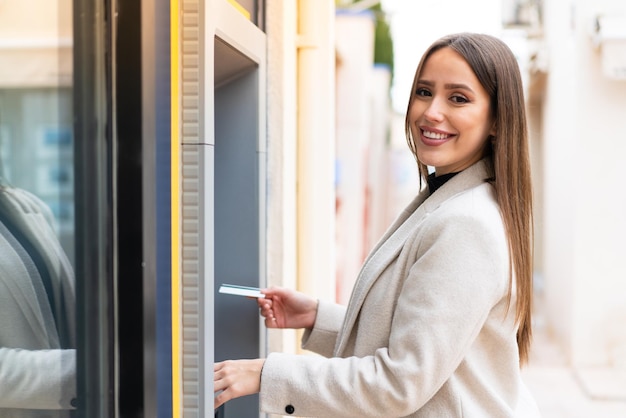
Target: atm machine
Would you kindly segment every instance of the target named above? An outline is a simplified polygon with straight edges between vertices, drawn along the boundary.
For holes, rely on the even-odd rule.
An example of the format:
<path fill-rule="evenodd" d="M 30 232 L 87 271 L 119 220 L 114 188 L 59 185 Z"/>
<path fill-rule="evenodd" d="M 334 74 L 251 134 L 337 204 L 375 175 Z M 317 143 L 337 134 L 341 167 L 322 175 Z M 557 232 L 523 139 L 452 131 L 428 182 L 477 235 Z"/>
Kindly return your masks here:
<path fill-rule="evenodd" d="M 197 281 L 190 272 L 190 280 L 186 280 L 184 266 L 182 285 L 185 305 L 182 310 L 183 336 L 183 388 L 185 407 L 207 416 L 211 408 L 213 363 L 227 359 L 258 358 L 266 355 L 264 334 L 256 302 L 247 298 L 217 293 L 221 283 L 259 287 L 265 287 L 265 270 L 266 94 L 266 37 L 263 27 L 263 1 L 235 2 L 223 0 L 205 2 L 199 21 L 204 22 L 202 31 L 182 29 L 185 34 L 201 33 L 197 57 L 193 56 L 194 48 L 186 49 L 183 39 L 182 74 L 182 122 L 182 161 L 183 185 L 186 178 L 198 187 L 183 188 L 182 222 L 198 226 L 189 228 L 189 240 L 183 228 L 182 248 L 184 263 L 197 256 Z M 258 394 L 233 400 L 215 411 L 215 417 L 232 418 L 260 416 Z M 185 68 L 198 62 L 205 63 L 198 68 L 201 75 L 196 92 L 184 74 L 197 74 L 196 68 Z M 184 125 L 196 115 L 199 123 Z M 194 316 L 194 306 L 199 306 L 197 322 Z M 198 20 L 182 18 L 183 24 Z M 184 135 L 198 131 L 197 138 Z M 197 108 L 192 107 L 195 100 L 202 104 Z M 185 389 L 199 387 L 197 393 Z"/>

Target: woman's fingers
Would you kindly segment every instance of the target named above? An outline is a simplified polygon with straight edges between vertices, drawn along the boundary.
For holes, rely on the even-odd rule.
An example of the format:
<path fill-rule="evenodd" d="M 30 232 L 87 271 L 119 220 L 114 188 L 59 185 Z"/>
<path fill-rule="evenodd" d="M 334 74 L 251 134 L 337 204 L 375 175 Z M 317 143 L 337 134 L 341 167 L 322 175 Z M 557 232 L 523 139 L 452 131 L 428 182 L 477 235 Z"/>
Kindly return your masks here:
<path fill-rule="evenodd" d="M 266 312 L 271 309 L 273 305 L 273 301 L 271 299 L 263 298 L 264 299 L 259 299 L 258 304 L 258 305 L 261 310 L 261 312 Z"/>
<path fill-rule="evenodd" d="M 266 327 L 269 328 L 278 328 L 276 319 L 272 317 L 273 318 L 265 318 L 265 320 L 264 322 Z"/>
<path fill-rule="evenodd" d="M 217 408 L 229 400 L 242 396 L 253 394 L 258 392 L 260 388 L 260 380 L 261 372 L 264 362 L 263 358 L 253 360 L 238 360 L 234 361 L 230 360 L 214 364 L 214 393 L 218 393 L 214 396 L 214 408 Z"/>
<path fill-rule="evenodd" d="M 231 399 L 229 396 L 230 395 L 228 391 L 222 391 L 222 392 L 215 396 L 214 397 L 214 409 L 216 409 Z"/>
<path fill-rule="evenodd" d="M 276 327 L 276 320 L 273 308 L 273 300 L 269 298 L 259 299 L 258 305 L 260 309 L 260 313 L 265 319 L 265 323 L 266 327 Z"/>

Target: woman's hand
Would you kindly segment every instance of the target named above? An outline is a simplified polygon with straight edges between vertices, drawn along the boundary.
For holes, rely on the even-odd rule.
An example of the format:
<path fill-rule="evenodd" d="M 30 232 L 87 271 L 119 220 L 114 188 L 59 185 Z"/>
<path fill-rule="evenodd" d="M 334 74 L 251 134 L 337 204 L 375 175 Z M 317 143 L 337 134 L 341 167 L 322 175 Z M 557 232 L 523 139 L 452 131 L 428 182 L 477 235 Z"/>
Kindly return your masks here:
<path fill-rule="evenodd" d="M 318 305 L 318 301 L 300 292 L 285 288 L 274 287 L 262 290 L 262 292 L 266 297 L 258 299 L 258 303 L 261 315 L 265 318 L 265 325 L 269 328 L 312 328 L 316 318 Z"/>
<path fill-rule="evenodd" d="M 260 388 L 261 373 L 265 360 L 263 359 L 255 359 L 253 360 L 228 360 L 214 364 L 214 393 L 221 391 L 218 395 L 214 397 L 214 408 L 216 409 L 229 400 L 243 396 L 254 394 L 259 392 Z"/>

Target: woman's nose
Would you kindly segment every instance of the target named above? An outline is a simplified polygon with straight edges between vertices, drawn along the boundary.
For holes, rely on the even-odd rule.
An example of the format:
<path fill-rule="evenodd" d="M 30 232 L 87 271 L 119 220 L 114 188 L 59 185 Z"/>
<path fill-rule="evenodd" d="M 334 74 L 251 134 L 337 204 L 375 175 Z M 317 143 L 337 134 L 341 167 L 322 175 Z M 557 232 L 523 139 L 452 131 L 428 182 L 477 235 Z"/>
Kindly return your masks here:
<path fill-rule="evenodd" d="M 444 116 L 443 109 L 441 104 L 439 100 L 434 97 L 430 102 L 424 113 L 425 118 L 430 121 L 436 121 L 438 122 L 443 120 Z"/>

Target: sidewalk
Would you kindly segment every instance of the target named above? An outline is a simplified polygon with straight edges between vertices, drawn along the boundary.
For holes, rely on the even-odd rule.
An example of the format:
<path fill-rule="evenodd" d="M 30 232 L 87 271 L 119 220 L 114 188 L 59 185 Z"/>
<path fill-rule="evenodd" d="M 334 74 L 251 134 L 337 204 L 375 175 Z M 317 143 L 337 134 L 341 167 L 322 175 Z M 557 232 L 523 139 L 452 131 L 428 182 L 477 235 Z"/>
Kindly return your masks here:
<path fill-rule="evenodd" d="M 547 328 L 542 325 L 543 321 L 537 321 L 538 325 L 533 327 L 534 336 L 529 364 L 523 368 L 523 376 L 530 390 L 534 395 L 544 418 L 626 418 L 626 372 L 621 370 L 620 374 L 614 370 L 593 370 L 577 371 L 568 365 L 563 351 Z"/>

